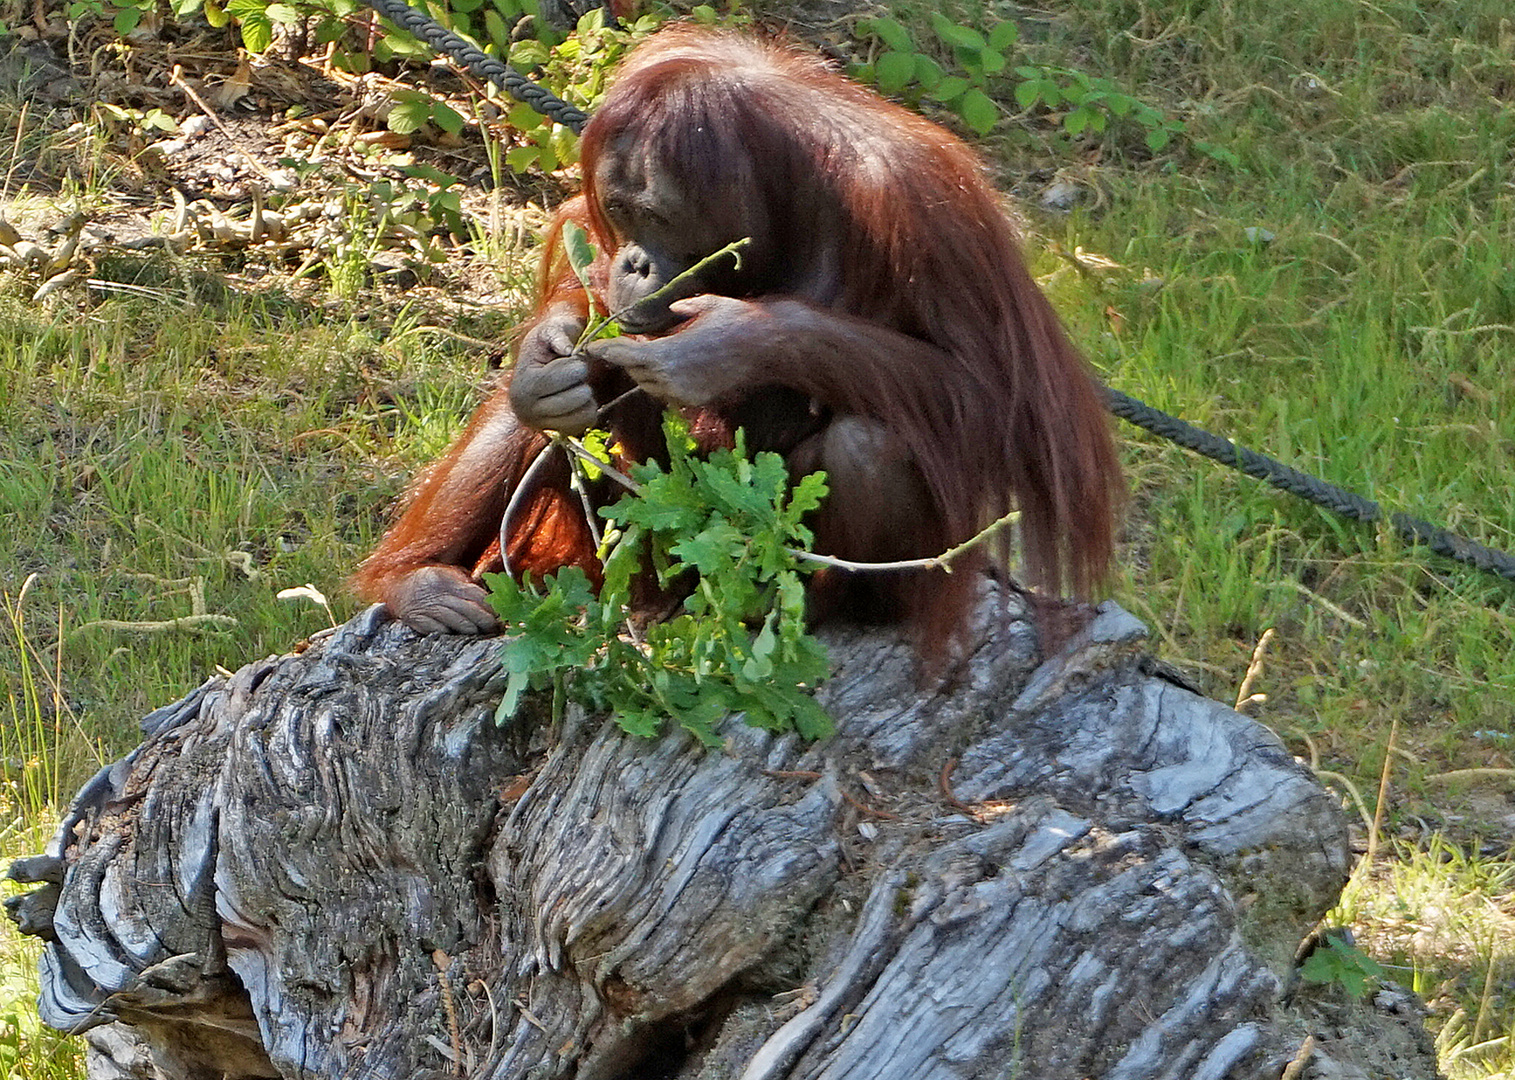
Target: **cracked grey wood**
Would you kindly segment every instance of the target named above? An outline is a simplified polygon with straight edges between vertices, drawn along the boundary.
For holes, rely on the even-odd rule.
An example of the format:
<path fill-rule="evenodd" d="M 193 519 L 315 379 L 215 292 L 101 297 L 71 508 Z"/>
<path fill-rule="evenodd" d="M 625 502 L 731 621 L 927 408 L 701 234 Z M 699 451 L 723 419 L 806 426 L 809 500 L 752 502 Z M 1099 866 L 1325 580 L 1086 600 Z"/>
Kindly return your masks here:
<path fill-rule="evenodd" d="M 503 684 L 494 641 L 417 636 L 369 611 L 298 655 L 256 662 L 147 717 L 145 743 L 81 791 L 48 861 L 25 866 L 22 878 L 66 867 L 61 892 L 35 894 L 26 915 L 51 940 L 43 964 L 42 1015 L 52 1025 L 93 1031 L 93 1076 L 116 1077 L 161 1077 L 473 1077 L 596 1080 L 646 1076 L 805 1080 L 856 1078 L 1272 1077 L 1299 1047 L 1298 1027 L 1282 998 L 1296 944 L 1337 897 L 1349 864 L 1345 828 L 1334 801 L 1261 725 L 1149 673 L 1140 623 L 1108 604 L 1049 659 L 1017 598 L 989 594 L 977 610 L 971 653 L 940 686 L 918 686 L 909 642 L 893 631 L 829 632 L 835 675 L 821 693 L 839 734 L 816 746 L 727 723 L 724 752 L 707 752 L 681 733 L 648 742 L 571 711 L 557 731 L 539 714 L 499 730 L 491 718 Z M 449 1011 L 457 1016 L 462 1061 L 455 1061 Z"/>

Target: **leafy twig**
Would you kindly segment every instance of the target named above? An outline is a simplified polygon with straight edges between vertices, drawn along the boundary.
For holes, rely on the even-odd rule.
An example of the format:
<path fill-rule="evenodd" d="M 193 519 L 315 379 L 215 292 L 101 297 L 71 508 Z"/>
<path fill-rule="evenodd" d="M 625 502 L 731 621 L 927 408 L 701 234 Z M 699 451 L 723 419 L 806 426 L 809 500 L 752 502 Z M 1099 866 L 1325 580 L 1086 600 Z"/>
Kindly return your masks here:
<path fill-rule="evenodd" d="M 615 525 L 602 547 L 602 582 L 597 594 L 583 570 L 570 566 L 545 579 L 519 582 L 504 576 L 491 578 L 492 602 L 511 636 L 503 649 L 508 686 L 498 714 L 502 720 L 514 714 L 527 687 L 564 683 L 569 696 L 587 708 L 610 711 L 628 732 L 656 736 L 671 718 L 709 745 L 716 742 L 715 725 L 727 714 L 740 711 L 754 725 L 816 737 L 830 730 L 830 722 L 808 693 L 828 672 L 824 648 L 805 630 L 803 570 L 784 550 L 811 540 L 802 520 L 820 504 L 826 488 L 820 476 L 806 476 L 791 490 L 781 456 L 767 452 L 748 460 L 741 451 L 720 450 L 703 459 L 691 456 L 687 433 L 669 422 L 669 468 L 650 463 L 634 466 L 632 479 L 643 491 L 600 512 Z M 684 598 L 684 613 L 648 626 L 640 638 L 624 633 L 634 580 L 643 567 L 655 568 L 660 584 L 683 591 L 678 582 L 696 576 L 696 588 Z M 605 464 L 581 446 L 567 451 L 575 462 L 590 460 L 602 471 Z"/>
<path fill-rule="evenodd" d="M 575 355 L 579 354 L 587 344 L 599 338 L 629 311 L 640 304 L 663 299 L 687 282 L 697 277 L 719 260 L 729 256 L 734 260 L 733 269 L 740 271 L 743 251 L 752 241 L 752 237 L 745 237 L 728 244 L 700 260 L 645 297 L 601 318 L 595 317 L 593 292 L 589 285 L 587 271 L 597 255 L 583 228 L 571 222 L 564 229 L 564 243 L 571 267 L 584 288 L 590 307 L 586 327 L 576 344 Z"/>

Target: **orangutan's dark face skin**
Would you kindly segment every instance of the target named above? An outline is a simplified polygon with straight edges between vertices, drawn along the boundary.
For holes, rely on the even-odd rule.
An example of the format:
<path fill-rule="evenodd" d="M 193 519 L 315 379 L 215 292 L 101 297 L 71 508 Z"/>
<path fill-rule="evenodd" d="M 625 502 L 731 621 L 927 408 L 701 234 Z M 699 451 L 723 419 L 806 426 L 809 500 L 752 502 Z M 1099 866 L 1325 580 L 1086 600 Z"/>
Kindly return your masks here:
<path fill-rule="evenodd" d="M 665 333 L 680 321 L 668 308 L 676 301 L 707 293 L 729 294 L 736 291 L 739 277 L 734 271 L 736 259 L 721 260 L 652 302 L 646 299 L 729 243 L 763 234 L 765 227 L 760 215 L 732 192 L 716 206 L 708 185 L 692 185 L 636 151 L 635 144 L 625 139 L 612 142 L 613 151 L 597 160 L 593 176 L 599 211 L 620 243 L 610 262 L 607 303 L 626 333 Z M 750 239 L 744 258 L 753 258 Z"/>

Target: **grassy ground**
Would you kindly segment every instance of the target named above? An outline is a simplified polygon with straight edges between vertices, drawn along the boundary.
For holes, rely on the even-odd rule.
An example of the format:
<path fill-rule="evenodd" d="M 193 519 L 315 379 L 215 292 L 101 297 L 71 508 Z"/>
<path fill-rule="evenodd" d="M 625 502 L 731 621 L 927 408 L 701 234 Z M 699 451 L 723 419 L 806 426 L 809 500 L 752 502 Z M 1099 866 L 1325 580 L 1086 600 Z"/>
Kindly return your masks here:
<path fill-rule="evenodd" d="M 1515 547 L 1515 407 L 1509 375 L 1515 340 L 1515 32 L 1502 3 L 1312 3 L 1307 13 L 1291 5 L 1078 5 L 1078 17 L 1054 23 L 1044 47 L 1186 117 L 1192 133 L 1235 151 L 1240 168 L 1198 160 L 1154 170 L 1107 153 L 1060 166 L 1094 195 L 1094 207 L 1061 223 L 1035 222 L 1061 250 L 1101 253 L 1121 268 L 1094 275 L 1060 272 L 1052 286 L 1113 385 L 1324 478 L 1508 551 Z M 1509 1076 L 1515 1068 L 1515 868 L 1510 861 L 1515 787 L 1515 588 L 1314 509 L 1126 430 L 1137 499 L 1120 599 L 1151 622 L 1167 655 L 1187 661 L 1215 697 L 1235 697 L 1259 642 L 1272 630 L 1250 708 L 1361 806 L 1365 834 L 1382 811 L 1377 860 L 1348 893 L 1340 915 L 1396 978 L 1433 1000 L 1445 1068 L 1453 1077 Z"/>
<path fill-rule="evenodd" d="M 983 142 L 1007 188 L 1024 199 L 1038 272 L 1110 384 L 1317 475 L 1505 550 L 1515 549 L 1515 176 L 1515 28 L 1502 0 L 1245 5 L 1197 0 L 1060 0 L 1026 16 L 1015 64 L 1031 62 L 1096 74 L 1187 125 L 1188 135 L 1154 158 L 1138 122 L 1116 119 L 1101 139 L 1069 138 L 1055 115 L 1009 116 Z M 93 767 L 132 746 L 136 719 L 222 668 L 280 650 L 355 609 L 341 582 L 372 541 L 407 474 L 445 446 L 485 375 L 488 353 L 452 332 L 499 340 L 513 313 L 381 300 L 348 284 L 290 294 L 224 274 L 225 265 L 183 260 L 98 267 L 95 273 L 139 288 L 35 306 L 21 282 L 0 282 L 0 659 L 9 711 L 0 713 L 0 858 L 32 851 L 59 803 Z M 1358 874 L 1339 911 L 1366 950 L 1431 1001 L 1446 1070 L 1453 1078 L 1515 1076 L 1515 587 L 1330 515 L 1123 428 L 1134 495 L 1115 598 L 1151 623 L 1157 649 L 1227 702 L 1239 697 L 1340 791 L 1377 857 Z M 105 183 L 52 193 L 14 180 L 20 159 L 66 162 L 80 144 L 64 121 L 9 106 L 0 127 L 19 136 L 0 156 L 9 216 L 105 199 Z M 76 1063 L 24 1019 L 28 960 L 10 937 L 0 975 L 0 1067 L 28 1053 L 38 1076 L 74 1076 Z M 1074 184 L 1082 198 L 1067 215 L 1040 211 L 1037 198 L 1054 181 Z M 331 598 L 332 611 L 274 594 L 309 581 Z M 497 292 L 518 297 L 522 283 L 516 260 L 495 272 Z M 1235 166 L 1194 149 L 1195 138 L 1231 151 Z M 984 24 L 982 9 L 946 7 L 960 23 Z M 1014 77 L 990 85 L 1014 114 Z M 900 4 L 896 17 L 922 27 L 928 12 Z"/>

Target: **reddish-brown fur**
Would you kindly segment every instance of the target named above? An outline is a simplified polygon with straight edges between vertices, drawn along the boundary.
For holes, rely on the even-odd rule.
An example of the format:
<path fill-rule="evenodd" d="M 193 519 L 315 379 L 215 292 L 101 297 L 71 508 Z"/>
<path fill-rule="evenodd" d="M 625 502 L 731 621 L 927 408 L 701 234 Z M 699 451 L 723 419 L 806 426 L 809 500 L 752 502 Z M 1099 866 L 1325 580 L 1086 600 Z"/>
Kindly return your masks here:
<path fill-rule="evenodd" d="M 817 549 L 859 558 L 933 554 L 960 542 L 1015 506 L 1020 512 L 1018 548 L 1025 578 L 1045 589 L 1087 595 L 1108 571 L 1121 478 L 1097 388 L 1024 263 L 1012 223 L 975 154 L 952 134 L 828 70 L 820 60 L 796 50 L 712 31 L 675 27 L 638 48 L 583 136 L 585 195 L 563 208 L 548 237 L 537 316 L 585 305 L 584 295 L 561 256 L 561 233 L 569 220 L 584 224 L 602 254 L 592 278 L 601 284 L 619 242 L 600 203 L 599 168 L 610 155 L 633 156 L 653 174 L 674 178 L 689 196 L 683 211 L 706 235 L 755 236 L 750 262 L 737 286 L 707 290 L 745 298 L 752 324 L 782 312 L 792 333 L 734 337 L 732 365 L 750 356 L 751 390 L 778 385 L 818 405 L 822 418 L 857 417 L 882 425 L 907 450 L 930 498 L 908 521 L 893 507 L 851 506 L 835 486 L 831 504 L 846 511 L 817 517 Z M 484 402 L 464 436 L 416 484 L 404 514 L 354 576 L 359 594 L 395 604 L 396 585 L 425 565 L 474 569 L 496 536 L 506 499 L 545 440 L 515 420 L 503 387 Z M 537 489 L 510 540 L 512 570 L 534 572 L 594 561 L 577 503 L 561 470 Z M 933 626 L 951 626 L 965 597 L 936 578 L 906 588 L 906 607 L 929 607 Z M 784 426 L 772 406 L 741 412 L 741 395 L 728 392 L 702 409 L 713 425 Z M 633 453 L 653 451 L 655 408 L 623 409 L 610 423 Z M 601 403 L 630 384 L 623 371 L 601 364 L 589 378 Z M 803 457 L 793 437 L 755 440 Z M 699 323 L 694 320 L 674 329 L 669 342 Z"/>

